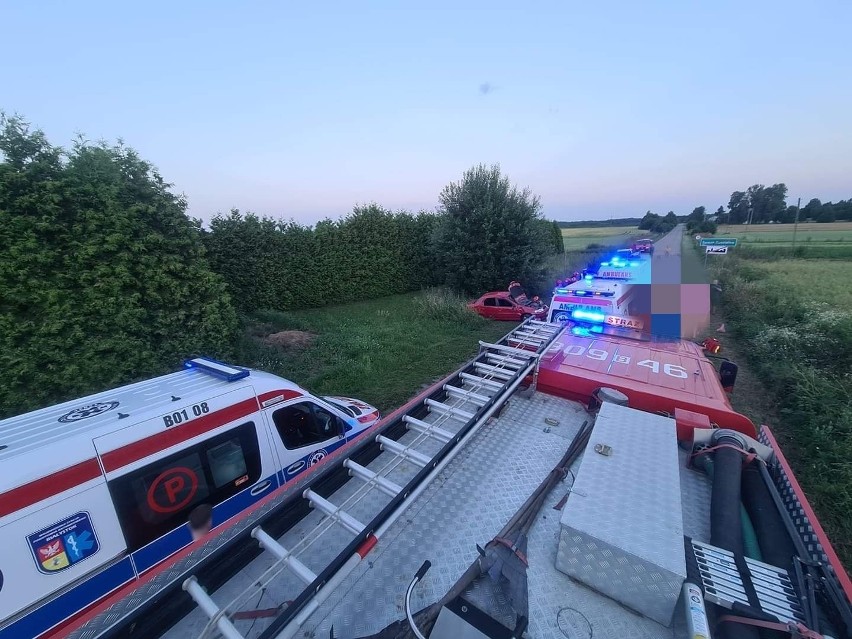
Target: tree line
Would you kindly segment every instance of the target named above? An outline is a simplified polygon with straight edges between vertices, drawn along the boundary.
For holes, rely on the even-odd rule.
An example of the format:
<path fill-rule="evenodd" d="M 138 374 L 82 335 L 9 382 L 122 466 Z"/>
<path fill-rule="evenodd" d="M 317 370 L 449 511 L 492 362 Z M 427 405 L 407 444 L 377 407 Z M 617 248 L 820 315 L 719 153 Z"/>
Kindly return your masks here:
<path fill-rule="evenodd" d="M 664 217 L 649 211 L 641 218 L 622 218 L 607 220 L 576 222 L 557 222 L 563 228 L 637 225 L 639 229 L 661 233 L 668 232 L 678 222 L 686 222 L 692 230 L 699 232 L 715 232 L 715 224 L 733 224 L 794 223 L 799 212 L 798 220 L 825 223 L 839 221 L 852 221 L 852 198 L 835 202 L 822 202 L 817 198 L 812 199 L 797 212 L 797 205 L 787 205 L 788 188 L 783 182 L 769 186 L 756 184 L 743 191 L 733 191 L 727 206 L 719 206 L 713 214 L 707 215 L 706 206 L 697 207 L 687 216 L 678 216 L 671 210 Z"/>
<path fill-rule="evenodd" d="M 0 237 L 5 257 L 0 263 L 0 362 L 5 380 L 0 387 L 0 417 L 174 370 L 184 358 L 200 354 L 228 358 L 240 330 L 240 315 L 263 309 L 285 310 L 365 299 L 442 284 L 470 294 L 505 287 L 512 278 L 534 284 L 543 279 L 545 259 L 564 249 L 559 226 L 542 218 L 539 198 L 512 185 L 498 166 L 476 166 L 442 191 L 437 212 L 393 213 L 375 204 L 359 207 L 340 221 L 325 220 L 311 227 L 235 211 L 214 217 L 208 228 L 186 216 L 187 204 L 153 166 L 124 144 L 91 144 L 80 138 L 68 150 L 52 145 L 41 131 L 31 129 L 24 119 L 0 115 Z"/>

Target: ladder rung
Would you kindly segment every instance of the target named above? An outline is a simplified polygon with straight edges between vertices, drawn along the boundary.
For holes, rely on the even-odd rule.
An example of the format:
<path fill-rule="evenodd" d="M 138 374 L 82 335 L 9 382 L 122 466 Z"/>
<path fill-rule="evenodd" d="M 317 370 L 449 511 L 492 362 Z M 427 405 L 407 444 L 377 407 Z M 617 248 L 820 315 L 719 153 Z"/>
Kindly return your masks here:
<path fill-rule="evenodd" d="M 496 344 L 488 343 L 480 340 L 479 343 L 481 348 L 491 349 L 526 358 L 533 358 L 537 356 L 535 352 L 513 347 Z"/>
<path fill-rule="evenodd" d="M 405 458 L 417 465 L 421 467 L 425 467 L 431 463 L 431 458 L 402 444 L 397 441 L 393 440 L 379 434 L 376 439 L 383 449 Z"/>
<path fill-rule="evenodd" d="M 485 356 L 490 362 L 512 367 L 516 370 L 526 366 L 528 363 L 506 356 L 489 353 Z"/>
<path fill-rule="evenodd" d="M 307 585 L 311 584 L 318 577 L 309 568 L 294 556 L 276 540 L 266 533 L 260 526 L 252 530 L 251 536 L 258 540 L 261 547 L 270 553 L 292 570 L 295 575 Z"/>
<path fill-rule="evenodd" d="M 535 320 L 528 323 L 538 331 L 543 331 L 550 332 L 554 334 L 561 330 L 561 326 L 551 323 Z M 526 327 L 530 329 L 530 326 Z"/>
<path fill-rule="evenodd" d="M 350 459 L 346 459 L 343 463 L 344 467 L 349 468 L 349 474 L 366 482 L 374 484 L 377 488 L 389 496 L 394 497 L 404 489 L 393 482 L 369 469 L 358 464 Z"/>
<path fill-rule="evenodd" d="M 443 389 L 451 396 L 463 399 L 480 407 L 484 406 L 490 402 L 492 398 L 477 393 L 448 384 L 443 385 Z"/>
<path fill-rule="evenodd" d="M 455 435 L 452 433 L 432 424 L 420 420 L 407 415 L 405 415 L 402 420 L 408 424 L 408 428 L 417 432 L 427 435 L 445 443 L 453 439 Z"/>
<path fill-rule="evenodd" d="M 226 616 L 220 614 L 220 609 L 204 590 L 195 577 L 191 576 L 183 582 L 182 588 L 187 592 L 203 611 L 211 620 L 216 618 L 216 627 L 226 639 L 244 639 L 243 635 L 237 630 Z"/>
<path fill-rule="evenodd" d="M 337 521 L 344 527 L 354 534 L 359 534 L 366 527 L 353 517 L 344 511 L 311 490 L 307 489 L 302 496 L 309 501 L 313 507 L 322 512 L 329 517 Z"/>
<path fill-rule="evenodd" d="M 474 414 L 445 404 L 431 399 L 426 399 L 424 403 L 436 412 L 448 415 L 459 420 L 459 421 L 466 422 L 473 420 L 475 416 Z"/>
<path fill-rule="evenodd" d="M 478 362 L 474 364 L 475 369 L 489 375 L 507 380 L 515 376 L 516 371 L 501 368 Z"/>
<path fill-rule="evenodd" d="M 549 340 L 550 336 L 539 335 L 533 332 L 521 331 L 515 331 L 512 335 L 511 339 L 516 336 L 522 337 L 526 339 L 532 339 L 537 340 L 543 342 Z"/>
<path fill-rule="evenodd" d="M 480 385 L 486 388 L 497 391 L 504 389 L 505 384 L 500 383 L 493 380 L 489 380 L 472 374 L 461 372 L 460 377 L 474 385 Z"/>

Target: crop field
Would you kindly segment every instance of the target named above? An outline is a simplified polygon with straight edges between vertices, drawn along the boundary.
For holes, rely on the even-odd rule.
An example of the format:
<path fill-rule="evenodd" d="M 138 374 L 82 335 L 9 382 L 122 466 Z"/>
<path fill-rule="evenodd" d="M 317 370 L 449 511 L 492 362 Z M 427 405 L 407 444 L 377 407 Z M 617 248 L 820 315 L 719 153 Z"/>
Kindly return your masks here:
<path fill-rule="evenodd" d="M 630 239 L 645 235 L 648 231 L 641 231 L 636 227 L 590 227 L 586 228 L 565 228 L 561 229 L 564 244 L 566 251 L 576 251 L 585 249 L 591 244 L 601 246 L 613 246 L 628 242 Z"/>
<path fill-rule="evenodd" d="M 764 245 L 779 246 L 792 245 L 795 225 L 791 224 L 764 224 L 760 225 L 720 225 L 716 236 L 723 236 L 736 237 L 742 245 Z M 795 234 L 797 243 L 841 244 L 852 244 L 852 222 L 837 222 L 835 223 L 800 223 Z"/>
<path fill-rule="evenodd" d="M 778 258 L 779 243 L 766 244 L 777 247 L 775 251 L 752 251 L 748 242 L 708 265 L 723 284 L 722 310 L 737 349 L 744 354 L 772 395 L 778 412 L 771 426 L 779 438 L 804 489 L 846 566 L 852 568 L 852 519 L 847 515 L 852 509 L 852 451 L 852 386 L 849 375 L 852 363 L 852 259 L 832 259 L 832 255 L 804 254 L 804 259 Z M 834 229 L 824 230 L 827 224 L 817 224 L 818 230 L 807 229 L 803 235 L 821 233 L 850 237 L 847 246 L 852 247 L 852 224 L 833 224 Z M 758 408 L 761 398 L 750 399 L 741 395 L 737 399 L 738 409 L 747 414 Z M 756 233 L 749 228 L 750 236 L 783 238 L 789 232 L 785 229 Z"/>

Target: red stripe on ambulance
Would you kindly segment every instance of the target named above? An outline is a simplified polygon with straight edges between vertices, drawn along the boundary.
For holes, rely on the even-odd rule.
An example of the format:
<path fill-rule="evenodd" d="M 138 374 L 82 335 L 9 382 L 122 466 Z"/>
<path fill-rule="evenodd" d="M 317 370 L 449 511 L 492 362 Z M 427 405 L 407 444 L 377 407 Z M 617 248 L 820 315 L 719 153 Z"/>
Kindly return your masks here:
<path fill-rule="evenodd" d="M 100 476 L 101 470 L 97 460 L 93 458 L 34 481 L 0 494 L 0 517 L 2 517 L 77 486 Z"/>
<path fill-rule="evenodd" d="M 110 472 L 182 443 L 186 441 L 258 411 L 259 405 L 256 397 L 251 397 L 215 412 L 205 415 L 186 424 L 159 433 L 109 452 L 104 453 L 101 457 L 106 472 Z"/>

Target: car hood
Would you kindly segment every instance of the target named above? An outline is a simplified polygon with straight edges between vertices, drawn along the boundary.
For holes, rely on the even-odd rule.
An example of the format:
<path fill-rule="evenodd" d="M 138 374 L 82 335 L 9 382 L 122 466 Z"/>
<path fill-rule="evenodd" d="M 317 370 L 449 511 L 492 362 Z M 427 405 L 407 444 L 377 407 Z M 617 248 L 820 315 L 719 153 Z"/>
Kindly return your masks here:
<path fill-rule="evenodd" d="M 340 405 L 345 407 L 353 413 L 358 421 L 362 423 L 374 422 L 378 420 L 380 416 L 377 408 L 360 400 L 339 396 L 324 396 L 324 399 L 334 405 Z"/>

